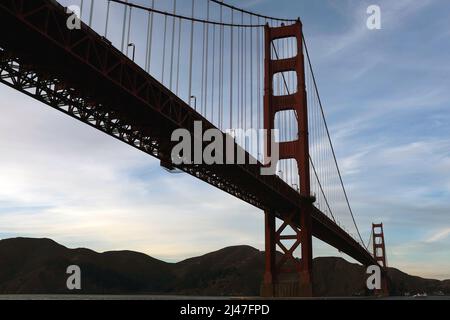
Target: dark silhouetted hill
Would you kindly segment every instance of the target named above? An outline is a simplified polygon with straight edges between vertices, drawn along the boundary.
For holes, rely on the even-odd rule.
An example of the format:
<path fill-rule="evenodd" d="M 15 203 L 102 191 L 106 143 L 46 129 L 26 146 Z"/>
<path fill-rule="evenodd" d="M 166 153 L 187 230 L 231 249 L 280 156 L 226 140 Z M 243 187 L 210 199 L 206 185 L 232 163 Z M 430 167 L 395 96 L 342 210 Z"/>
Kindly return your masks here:
<path fill-rule="evenodd" d="M 99 253 L 86 249 L 69 249 L 49 239 L 33 239 L 17 238 L 0 241 L 0 294 L 49 294 L 68 293 L 66 286 L 67 275 L 66 270 L 69 265 L 78 265 L 82 272 L 82 291 L 76 293 L 93 294 L 166 294 L 220 296 L 258 296 L 264 267 L 264 253 L 249 246 L 241 246 L 231 247 L 173 264 L 160 261 L 144 254 L 130 251 L 116 251 Z M 315 295 L 320 296 L 348 296 L 365 293 L 366 270 L 360 265 L 350 263 L 341 258 L 329 257 L 314 258 L 313 266 Z M 396 269 L 390 269 L 389 274 L 392 280 L 392 289 L 394 294 L 427 292 L 431 294 L 440 291 L 450 295 L 450 280 L 443 281 L 424 279 L 408 275 Z"/>

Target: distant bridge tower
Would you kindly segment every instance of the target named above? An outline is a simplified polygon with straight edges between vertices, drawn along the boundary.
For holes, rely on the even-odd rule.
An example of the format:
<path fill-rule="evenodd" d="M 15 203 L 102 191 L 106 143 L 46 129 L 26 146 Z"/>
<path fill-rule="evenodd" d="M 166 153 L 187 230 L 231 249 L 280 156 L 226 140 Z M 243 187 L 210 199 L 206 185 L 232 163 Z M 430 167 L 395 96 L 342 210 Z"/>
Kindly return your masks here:
<path fill-rule="evenodd" d="M 312 296 L 312 247 L 311 214 L 313 199 L 310 193 L 309 151 L 307 102 L 305 82 L 305 72 L 302 36 L 302 25 L 299 19 L 295 24 L 278 27 L 265 26 L 265 82 L 264 105 L 264 127 L 267 131 L 267 136 L 271 138 L 275 123 L 276 112 L 293 110 L 297 116 L 298 133 L 296 141 L 279 141 L 279 152 L 280 160 L 292 159 L 296 161 L 300 180 L 299 187 L 300 194 L 306 199 L 300 209 L 292 212 L 265 212 L 265 271 L 261 294 L 266 297 Z M 279 72 L 296 72 L 297 86 L 296 92 L 281 96 L 274 96 L 274 76 Z M 297 52 L 295 56 L 281 59 L 272 56 L 273 40 L 295 38 Z M 270 157 L 271 153 L 270 143 L 266 142 L 266 155 Z M 276 216 L 282 217 L 282 225 L 277 227 L 276 222 Z M 282 253 L 277 255 L 277 250 Z M 264 164 L 268 165 L 267 159 Z"/>

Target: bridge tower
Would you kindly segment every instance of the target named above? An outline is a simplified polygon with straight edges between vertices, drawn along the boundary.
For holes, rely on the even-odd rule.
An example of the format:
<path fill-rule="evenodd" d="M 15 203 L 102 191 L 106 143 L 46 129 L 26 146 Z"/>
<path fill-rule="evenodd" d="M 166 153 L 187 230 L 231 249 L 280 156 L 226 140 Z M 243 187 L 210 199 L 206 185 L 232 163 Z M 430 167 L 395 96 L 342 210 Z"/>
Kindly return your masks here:
<path fill-rule="evenodd" d="M 273 137 L 272 133 L 275 123 L 275 117 L 278 112 L 293 110 L 297 116 L 298 132 L 297 139 L 293 141 L 279 141 L 279 160 L 292 159 L 296 161 L 300 180 L 299 191 L 303 198 L 307 199 L 300 209 L 293 212 L 274 212 L 269 210 L 265 211 L 265 271 L 263 283 L 261 289 L 261 295 L 267 297 L 312 296 L 312 248 L 311 215 L 313 201 L 310 192 L 309 150 L 307 100 L 305 82 L 305 71 L 303 49 L 302 25 L 299 19 L 295 24 L 278 27 L 265 26 L 265 70 L 264 117 L 264 128 L 267 132 L 267 137 Z M 274 76 L 278 73 L 291 71 L 296 72 L 297 86 L 296 92 L 281 96 L 274 96 Z M 272 56 L 273 41 L 287 38 L 296 38 L 297 56 L 281 59 Z M 266 141 L 266 156 L 270 157 L 271 153 L 270 142 Z M 282 218 L 282 225 L 277 227 L 276 222 L 276 217 Z M 264 162 L 268 166 L 268 159 Z"/>
<path fill-rule="evenodd" d="M 385 245 L 384 234 L 383 225 L 382 223 L 380 224 L 372 224 L 373 244 L 373 252 L 375 260 L 384 268 L 388 267 L 387 266 L 386 261 L 386 254 Z"/>
<path fill-rule="evenodd" d="M 386 275 L 387 267 L 386 249 L 385 242 L 384 234 L 383 223 L 379 224 L 372 224 L 373 248 L 373 255 L 375 259 L 382 267 L 384 272 L 382 273 L 381 290 L 377 291 L 376 290 L 376 294 L 385 295 L 389 294 L 388 284 L 388 280 Z"/>

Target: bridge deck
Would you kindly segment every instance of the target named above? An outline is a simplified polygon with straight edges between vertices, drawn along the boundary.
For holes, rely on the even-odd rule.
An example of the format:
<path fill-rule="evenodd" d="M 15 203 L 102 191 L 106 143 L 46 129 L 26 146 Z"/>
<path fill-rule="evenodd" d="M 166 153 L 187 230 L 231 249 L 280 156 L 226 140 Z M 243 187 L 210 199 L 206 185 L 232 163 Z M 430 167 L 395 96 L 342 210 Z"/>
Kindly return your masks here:
<path fill-rule="evenodd" d="M 211 123 L 114 47 L 105 39 L 83 24 L 81 30 L 69 30 L 66 26 L 67 15 L 64 8 L 54 0 L 3 0 L 0 4 L 0 26 L 4 31 L 0 38 L 0 62 L 1 82 L 147 153 L 164 161 L 170 158 L 170 135 L 175 128 L 184 128 L 193 133 L 193 121 L 201 121 L 204 129 L 215 128 Z M 183 165 L 178 168 L 259 208 L 273 210 L 283 219 L 282 213 L 300 208 L 307 200 L 303 198 L 287 184 L 276 176 L 260 176 L 260 165 L 236 165 Z M 367 265 L 376 263 L 370 254 L 356 241 L 322 212 L 315 207 L 312 217 L 313 236 L 348 254 L 358 261 Z"/>

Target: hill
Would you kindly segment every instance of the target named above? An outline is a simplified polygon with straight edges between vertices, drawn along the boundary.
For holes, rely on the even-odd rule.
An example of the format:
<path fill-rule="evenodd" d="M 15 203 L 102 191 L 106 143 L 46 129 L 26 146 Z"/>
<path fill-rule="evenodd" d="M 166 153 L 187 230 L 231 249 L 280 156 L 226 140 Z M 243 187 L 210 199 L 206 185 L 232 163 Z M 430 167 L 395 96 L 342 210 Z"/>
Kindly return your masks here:
<path fill-rule="evenodd" d="M 0 240 L 0 294 L 49 294 L 68 293 L 66 286 L 67 275 L 66 268 L 74 264 L 80 266 L 82 273 L 82 291 L 77 293 L 92 294 L 167 294 L 221 296 L 258 296 L 264 268 L 264 253 L 250 246 L 238 246 L 225 248 L 199 257 L 192 258 L 176 263 L 167 263 L 138 252 L 126 251 L 113 251 L 100 253 L 87 249 L 69 249 L 49 239 L 37 239 L 18 238 Z M 348 296 L 365 293 L 365 269 L 360 265 L 350 263 L 341 258 L 331 257 L 320 257 L 313 260 L 314 288 L 316 296 Z M 421 278 L 408 275 L 396 269 L 390 268 L 389 273 L 392 283 L 391 291 L 395 294 L 426 292 L 430 294 L 440 291 L 450 295 L 450 280 L 442 281 Z"/>

